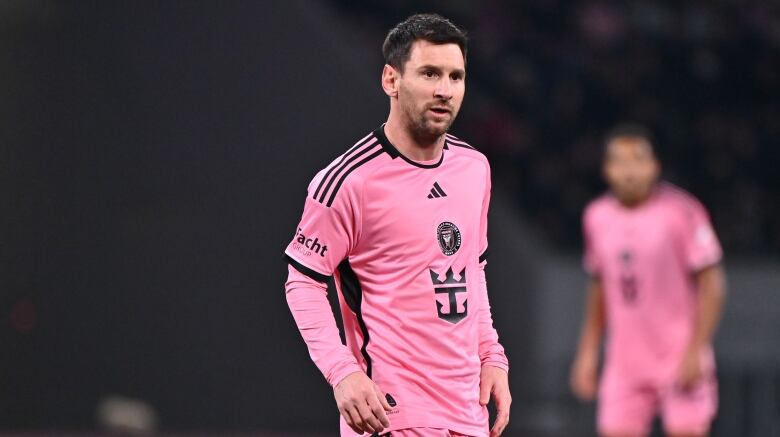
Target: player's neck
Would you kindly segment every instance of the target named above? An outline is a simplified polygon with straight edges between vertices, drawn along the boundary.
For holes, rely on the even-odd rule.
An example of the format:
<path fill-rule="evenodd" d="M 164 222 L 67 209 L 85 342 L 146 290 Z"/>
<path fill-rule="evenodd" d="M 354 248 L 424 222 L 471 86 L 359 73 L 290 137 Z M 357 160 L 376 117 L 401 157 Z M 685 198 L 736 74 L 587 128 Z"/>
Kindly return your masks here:
<path fill-rule="evenodd" d="M 641 198 L 635 199 L 617 198 L 622 206 L 627 209 L 636 209 L 644 204 L 650 196 L 646 196 Z"/>
<path fill-rule="evenodd" d="M 623 207 L 629 209 L 636 209 L 646 204 L 653 197 L 655 193 L 657 188 L 657 184 L 654 184 L 644 195 L 634 198 L 622 198 L 619 196 L 615 195 L 618 200 Z"/>
<path fill-rule="evenodd" d="M 401 153 L 407 158 L 417 162 L 428 161 L 432 161 L 438 159 L 441 155 L 444 144 L 444 135 L 429 140 L 415 137 L 408 129 L 391 115 L 384 127 L 384 131 L 387 138 L 396 148 Z"/>

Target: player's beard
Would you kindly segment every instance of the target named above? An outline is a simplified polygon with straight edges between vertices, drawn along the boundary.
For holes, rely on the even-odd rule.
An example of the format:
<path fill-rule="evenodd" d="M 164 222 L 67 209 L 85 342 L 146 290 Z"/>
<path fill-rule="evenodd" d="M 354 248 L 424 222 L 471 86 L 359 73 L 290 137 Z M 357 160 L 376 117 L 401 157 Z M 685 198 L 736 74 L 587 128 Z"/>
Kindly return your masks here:
<path fill-rule="evenodd" d="M 447 101 L 440 100 L 425 104 L 422 108 L 404 105 L 404 112 L 407 123 L 407 128 L 414 139 L 420 144 L 431 144 L 435 142 L 447 132 L 456 118 L 457 110 Z M 430 118 L 429 109 L 433 107 L 444 107 L 448 107 L 450 118 L 444 123 L 436 123 Z M 407 101 L 413 100 L 410 97 Z"/>
<path fill-rule="evenodd" d="M 651 196 L 656 183 L 657 181 L 653 180 L 648 182 L 642 181 L 624 182 L 619 186 L 613 187 L 613 191 L 619 200 L 626 205 L 634 206 L 642 202 Z"/>

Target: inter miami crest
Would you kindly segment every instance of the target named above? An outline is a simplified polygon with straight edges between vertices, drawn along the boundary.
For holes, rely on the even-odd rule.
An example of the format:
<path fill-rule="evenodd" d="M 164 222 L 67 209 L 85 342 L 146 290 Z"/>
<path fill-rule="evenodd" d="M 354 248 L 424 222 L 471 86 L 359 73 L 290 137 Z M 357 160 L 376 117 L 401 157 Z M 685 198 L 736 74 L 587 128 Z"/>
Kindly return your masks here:
<path fill-rule="evenodd" d="M 461 245 L 461 233 L 455 224 L 448 222 L 443 222 L 437 226 L 437 236 L 440 248 L 445 255 L 450 256 L 457 252 Z"/>

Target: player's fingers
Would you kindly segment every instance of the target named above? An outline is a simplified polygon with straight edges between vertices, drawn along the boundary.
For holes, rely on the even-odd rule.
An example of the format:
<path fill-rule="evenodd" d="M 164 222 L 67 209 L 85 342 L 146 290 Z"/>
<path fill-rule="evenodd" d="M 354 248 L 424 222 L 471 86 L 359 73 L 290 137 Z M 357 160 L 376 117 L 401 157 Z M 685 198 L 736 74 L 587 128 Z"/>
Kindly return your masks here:
<path fill-rule="evenodd" d="M 508 417 L 511 406 L 512 401 L 511 396 L 508 389 L 500 389 L 502 390 L 497 390 L 494 394 L 495 402 L 497 413 L 504 412 Z"/>
<path fill-rule="evenodd" d="M 509 420 L 509 413 L 508 409 L 506 410 L 497 410 L 497 416 L 494 424 L 491 430 L 490 437 L 497 437 L 501 435 L 505 429 L 508 424 Z"/>
<path fill-rule="evenodd" d="M 597 380 L 595 375 L 589 375 L 583 378 L 583 385 L 581 395 L 584 400 L 589 401 L 594 400 L 597 388 Z"/>
<path fill-rule="evenodd" d="M 380 392 L 375 399 L 368 404 L 372 412 L 374 417 L 378 420 L 382 427 L 387 428 L 390 424 L 389 420 L 386 414 L 385 409 L 381 400 L 385 400 L 386 401 Z"/>
<path fill-rule="evenodd" d="M 357 411 L 352 408 L 346 408 L 341 410 L 341 413 L 345 420 L 348 426 L 354 431 L 359 434 L 361 434 L 365 431 L 358 424 L 358 418 Z"/>
<path fill-rule="evenodd" d="M 509 421 L 509 416 L 512 400 L 508 388 L 502 385 L 497 385 L 494 393 L 493 393 L 497 414 L 494 424 L 491 430 L 491 437 L 500 436 L 506 427 Z"/>
<path fill-rule="evenodd" d="M 481 379 L 480 384 L 480 391 L 479 402 L 481 406 L 486 406 L 489 402 L 490 398 L 490 394 L 493 388 L 493 383 L 492 379 L 486 379 Z"/>
<path fill-rule="evenodd" d="M 375 392 L 383 409 L 386 411 L 391 411 L 392 407 L 387 399 L 387 395 L 376 385 L 375 386 Z"/>
<path fill-rule="evenodd" d="M 575 395 L 580 399 L 584 401 L 591 401 L 595 396 L 597 381 L 596 375 L 583 372 L 573 371 L 571 378 L 571 388 Z"/>
<path fill-rule="evenodd" d="M 371 433 L 381 431 L 383 428 L 380 422 L 374 415 L 372 410 L 367 403 L 363 402 L 358 404 L 357 408 L 360 419 L 359 425 L 366 431 Z"/>

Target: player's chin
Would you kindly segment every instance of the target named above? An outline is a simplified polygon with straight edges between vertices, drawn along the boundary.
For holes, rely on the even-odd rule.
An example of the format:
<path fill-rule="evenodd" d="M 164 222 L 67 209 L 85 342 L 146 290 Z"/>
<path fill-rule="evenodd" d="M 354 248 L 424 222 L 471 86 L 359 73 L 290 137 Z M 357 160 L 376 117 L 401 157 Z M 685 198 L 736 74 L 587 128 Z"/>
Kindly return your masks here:
<path fill-rule="evenodd" d="M 446 120 L 428 120 L 425 127 L 429 135 L 437 137 L 445 134 L 449 129 L 452 123 L 452 119 L 448 119 Z"/>

